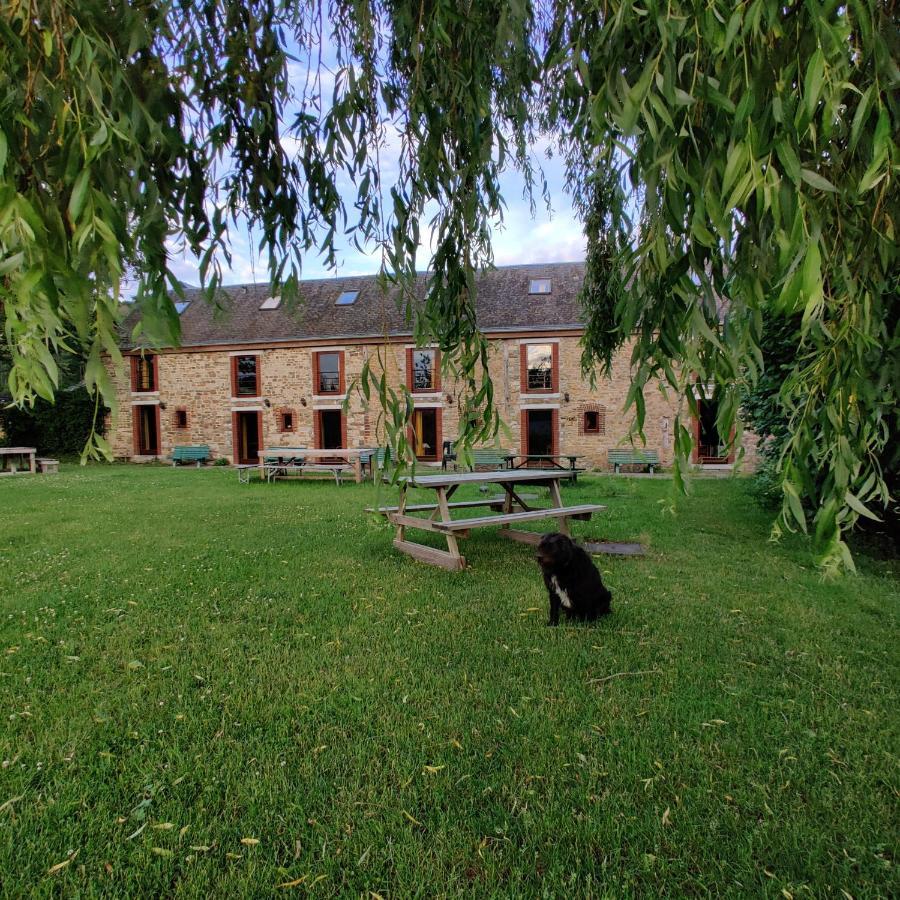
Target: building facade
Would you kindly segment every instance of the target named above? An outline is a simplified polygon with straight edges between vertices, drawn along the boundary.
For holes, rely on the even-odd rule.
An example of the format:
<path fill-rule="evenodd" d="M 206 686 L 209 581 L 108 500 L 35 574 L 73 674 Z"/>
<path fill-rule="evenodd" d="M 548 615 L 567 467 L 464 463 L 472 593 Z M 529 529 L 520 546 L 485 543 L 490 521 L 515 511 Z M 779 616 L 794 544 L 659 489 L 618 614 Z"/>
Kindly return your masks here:
<path fill-rule="evenodd" d="M 445 442 L 455 440 L 460 421 L 456 384 L 442 376 L 439 350 L 416 346 L 393 300 L 380 292 L 374 278 L 343 278 L 302 282 L 300 305 L 290 311 L 262 285 L 224 288 L 219 309 L 190 293 L 181 315 L 182 346 L 150 352 L 126 348 L 127 377 L 115 377 L 120 412 L 108 435 L 116 457 L 142 462 L 167 457 L 176 445 L 204 444 L 232 463 L 256 463 L 258 449 L 273 447 L 371 447 L 379 444 L 379 409 L 351 389 L 367 361 L 376 372 L 384 370 L 392 387 L 408 386 L 415 401 L 411 429 L 420 461 L 440 463 Z M 632 414 L 622 409 L 630 383 L 630 345 L 623 346 L 615 358 L 610 377 L 598 378 L 593 388 L 582 375 L 577 295 L 583 278 L 583 263 L 510 267 L 483 274 L 478 283 L 478 317 L 491 348 L 489 365 L 497 408 L 508 430 L 498 437 L 498 445 L 517 453 L 580 455 L 580 464 L 597 469 L 608 468 L 608 451 L 626 444 Z M 657 451 L 664 466 L 671 463 L 676 404 L 651 385 L 645 390 L 647 448 Z M 715 409 L 705 402 L 695 426 L 698 462 L 725 464 L 734 460 L 714 435 Z M 753 435 L 744 438 L 752 464 Z"/>

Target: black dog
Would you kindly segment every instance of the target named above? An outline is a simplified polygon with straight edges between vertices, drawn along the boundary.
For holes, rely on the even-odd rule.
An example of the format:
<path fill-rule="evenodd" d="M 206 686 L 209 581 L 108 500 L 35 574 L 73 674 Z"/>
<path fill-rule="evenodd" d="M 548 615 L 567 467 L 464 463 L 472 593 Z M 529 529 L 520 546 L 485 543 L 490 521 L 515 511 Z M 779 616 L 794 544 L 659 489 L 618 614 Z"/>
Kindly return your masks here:
<path fill-rule="evenodd" d="M 537 557 L 549 595 L 550 613 L 549 625 L 558 625 L 560 608 L 564 609 L 569 617 L 584 621 L 593 621 L 599 616 L 610 613 L 611 594 L 603 583 L 599 572 L 588 553 L 566 536 L 560 533 L 545 534 L 538 545 Z"/>

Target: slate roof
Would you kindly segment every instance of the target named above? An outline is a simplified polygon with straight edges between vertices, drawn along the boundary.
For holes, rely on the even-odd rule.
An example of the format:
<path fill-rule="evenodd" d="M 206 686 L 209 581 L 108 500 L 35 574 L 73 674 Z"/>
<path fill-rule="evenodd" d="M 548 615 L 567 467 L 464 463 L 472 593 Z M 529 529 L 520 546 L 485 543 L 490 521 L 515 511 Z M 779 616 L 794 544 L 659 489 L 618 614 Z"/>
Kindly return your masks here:
<path fill-rule="evenodd" d="M 270 293 L 268 284 L 226 286 L 221 289 L 219 298 L 220 310 L 204 301 L 198 288 L 185 288 L 185 299 L 191 301 L 181 315 L 182 347 L 227 344 L 272 343 L 286 341 L 366 338 L 409 335 L 411 330 L 391 298 L 383 299 L 372 275 L 308 280 L 301 281 L 301 303 L 293 311 L 283 308 L 261 311 L 260 306 Z M 577 298 L 584 275 L 584 262 L 570 263 L 546 263 L 499 268 L 479 274 L 477 306 L 480 328 L 486 332 L 576 329 L 581 327 Z M 529 281 L 541 278 L 552 279 L 551 294 L 529 295 Z M 337 306 L 335 301 L 342 291 L 359 290 L 359 295 L 353 305 Z M 423 291 L 428 276 L 422 275 L 419 280 Z"/>

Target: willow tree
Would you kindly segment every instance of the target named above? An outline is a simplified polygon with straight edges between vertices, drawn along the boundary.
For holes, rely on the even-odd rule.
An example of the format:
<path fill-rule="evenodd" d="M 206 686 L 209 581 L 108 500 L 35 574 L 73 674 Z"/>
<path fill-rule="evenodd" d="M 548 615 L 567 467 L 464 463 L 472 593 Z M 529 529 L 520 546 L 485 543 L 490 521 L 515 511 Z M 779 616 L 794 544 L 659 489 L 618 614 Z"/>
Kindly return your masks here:
<path fill-rule="evenodd" d="M 211 297 L 229 260 L 229 227 L 251 226 L 285 297 L 296 296 L 304 259 L 316 252 L 335 265 L 343 234 L 381 253 L 382 282 L 406 309 L 418 339 L 438 342 L 444 363 L 461 381 L 466 443 L 490 437 L 499 425 L 486 365 L 487 345 L 477 326 L 474 272 L 491 264 L 491 229 L 504 213 L 499 178 L 506 167 L 518 167 L 530 190 L 541 175 L 529 150 L 538 131 L 550 132 L 568 161 L 569 186 L 584 217 L 592 253 L 617 253 L 617 290 L 588 291 L 587 361 L 602 360 L 635 332 L 633 403 L 640 430 L 643 388 L 658 374 L 692 407 L 697 383 L 713 385 L 720 400 L 720 431 L 727 435 L 736 409 L 736 382 L 757 374 L 760 310 L 804 311 L 801 352 L 783 393 L 794 419 L 782 464 L 786 523 L 807 524 L 802 499 L 811 504 L 824 560 L 848 560 L 840 535 L 887 496 L 875 460 L 894 401 L 890 366 L 896 364 L 896 188 L 897 69 L 893 3 L 862 0 L 837 3 L 714 0 L 526 2 L 431 0 L 427 2 L 231 0 L 126 3 L 121 0 L 6 0 L 0 7 L 0 281 L 12 396 L 23 405 L 55 393 L 54 352 L 78 345 L 87 354 L 87 384 L 111 404 L 114 393 L 101 359 L 117 359 L 118 289 L 125 267 L 136 268 L 144 340 L 178 340 L 168 248 L 183 245 L 198 257 Z M 408 399 L 367 370 L 360 387 L 381 396 L 390 438 L 402 452 Z M 686 460 L 691 440 L 682 417 L 675 449 Z M 424 298 L 416 294 L 415 269 L 432 271 Z M 323 47 L 330 48 L 337 62 L 324 80 Z M 401 150 L 383 165 L 388 141 Z M 345 203 L 348 180 L 357 196 Z"/>

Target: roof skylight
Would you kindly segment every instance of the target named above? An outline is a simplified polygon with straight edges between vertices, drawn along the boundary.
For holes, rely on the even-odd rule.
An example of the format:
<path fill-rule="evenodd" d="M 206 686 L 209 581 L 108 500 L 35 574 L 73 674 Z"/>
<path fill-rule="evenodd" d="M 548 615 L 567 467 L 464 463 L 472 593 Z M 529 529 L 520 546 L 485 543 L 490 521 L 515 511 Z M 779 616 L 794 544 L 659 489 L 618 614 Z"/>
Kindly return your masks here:
<path fill-rule="evenodd" d="M 551 294 L 551 279 L 532 279 L 529 283 L 529 294 Z"/>
<path fill-rule="evenodd" d="M 358 290 L 348 290 L 340 293 L 336 301 L 336 305 L 352 305 L 357 299 L 359 292 Z"/>
<path fill-rule="evenodd" d="M 259 307 L 260 310 L 273 310 L 278 308 L 281 303 L 281 299 L 280 295 L 274 295 L 266 298 Z"/>

